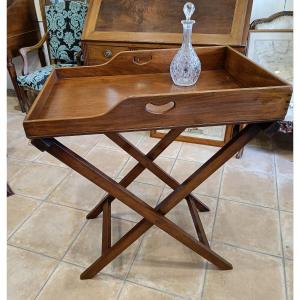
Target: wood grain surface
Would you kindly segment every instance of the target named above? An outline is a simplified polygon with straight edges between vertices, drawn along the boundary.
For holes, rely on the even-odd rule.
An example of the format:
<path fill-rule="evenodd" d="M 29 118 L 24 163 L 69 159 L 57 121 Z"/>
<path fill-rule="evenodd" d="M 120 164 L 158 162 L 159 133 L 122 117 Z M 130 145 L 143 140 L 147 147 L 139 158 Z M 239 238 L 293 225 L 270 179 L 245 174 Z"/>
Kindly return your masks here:
<path fill-rule="evenodd" d="M 104 65 L 89 67 L 81 67 L 55 70 L 50 77 L 24 122 L 24 127 L 28 137 L 67 135 L 110 132 L 117 131 L 147 130 L 163 128 L 186 127 L 270 121 L 283 119 L 286 113 L 292 90 L 290 85 L 260 67 L 230 47 L 207 47 L 196 49 L 203 63 L 203 70 L 196 85 L 189 87 L 179 87 L 174 85 L 167 71 L 171 60 L 176 50 L 172 49 L 124 52 L 119 54 L 110 62 Z M 158 108 L 155 113 L 148 110 L 149 104 Z M 163 109 L 170 101 L 175 103 L 167 110 Z M 140 65 L 136 63 L 137 58 L 148 63 Z"/>

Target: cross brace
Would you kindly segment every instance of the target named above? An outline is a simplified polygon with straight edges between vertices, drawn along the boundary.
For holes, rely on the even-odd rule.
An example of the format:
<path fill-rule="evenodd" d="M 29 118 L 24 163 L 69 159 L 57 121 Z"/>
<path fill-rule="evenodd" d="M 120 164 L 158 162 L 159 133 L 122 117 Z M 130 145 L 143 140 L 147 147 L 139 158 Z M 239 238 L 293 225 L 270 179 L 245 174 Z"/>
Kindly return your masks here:
<path fill-rule="evenodd" d="M 119 134 L 115 133 L 106 133 L 108 137 L 120 146 L 139 162 L 123 179 L 120 183 L 116 182 L 87 161 L 69 149 L 53 138 L 32 139 L 32 144 L 42 151 L 46 151 L 101 188 L 109 193 L 86 217 L 94 218 L 103 211 L 102 255 L 81 274 L 81 279 L 90 279 L 134 242 L 150 228 L 155 225 L 183 244 L 209 261 L 222 270 L 232 269 L 232 265 L 210 248 L 197 210 L 205 211 L 209 209 L 190 193 L 203 182 L 252 139 L 260 131 L 266 128 L 267 124 L 251 124 L 246 127 L 181 184 L 180 184 L 152 161 L 186 128 L 171 130 L 146 156 Z M 125 188 L 146 168 L 149 170 L 171 187 L 174 191 L 154 208 L 150 206 Z M 142 220 L 138 223 L 119 240 L 111 246 L 111 202 L 116 198 L 142 216 Z M 199 241 L 164 216 L 184 198 L 186 198 L 199 240 Z"/>

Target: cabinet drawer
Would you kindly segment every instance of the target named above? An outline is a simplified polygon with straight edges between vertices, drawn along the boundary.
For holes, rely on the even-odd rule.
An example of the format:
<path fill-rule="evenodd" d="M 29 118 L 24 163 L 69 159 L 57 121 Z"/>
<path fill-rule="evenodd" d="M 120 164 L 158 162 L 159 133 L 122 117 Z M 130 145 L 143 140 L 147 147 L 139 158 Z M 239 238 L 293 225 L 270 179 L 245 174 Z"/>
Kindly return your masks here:
<path fill-rule="evenodd" d="M 134 50 L 134 48 L 130 48 L 125 46 L 121 46 L 99 45 L 90 43 L 86 43 L 84 47 L 84 59 L 85 65 L 93 65 L 102 64 L 108 61 L 117 54 L 122 51 L 125 51 Z"/>

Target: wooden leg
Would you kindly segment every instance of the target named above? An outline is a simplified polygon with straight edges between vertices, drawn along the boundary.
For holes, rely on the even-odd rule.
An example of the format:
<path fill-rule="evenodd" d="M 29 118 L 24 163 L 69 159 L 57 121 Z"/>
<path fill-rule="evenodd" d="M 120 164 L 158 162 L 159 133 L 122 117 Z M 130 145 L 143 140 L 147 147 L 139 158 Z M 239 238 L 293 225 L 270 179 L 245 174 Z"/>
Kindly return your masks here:
<path fill-rule="evenodd" d="M 14 193 L 8 183 L 7 184 L 7 197 L 14 195 Z"/>
<path fill-rule="evenodd" d="M 11 56 L 7 56 L 7 68 L 17 96 L 20 106 L 22 112 L 27 112 L 29 107 L 28 100 L 24 90 L 18 85 L 17 80 L 17 76 L 15 67 L 12 61 L 12 57 Z"/>
<path fill-rule="evenodd" d="M 156 164 L 146 156 L 138 149 L 124 138 L 124 137 L 119 134 L 115 133 L 105 134 L 109 138 L 139 162 L 143 167 L 148 169 L 149 170 L 155 175 L 158 177 L 170 187 L 174 190 L 180 185 L 179 183 L 164 171 Z M 204 205 L 204 204 L 198 201 L 193 195 L 189 194 L 186 198 L 187 200 L 191 199 L 197 201 L 197 206 L 201 205 L 202 210 Z"/>
<path fill-rule="evenodd" d="M 72 151 L 53 139 L 45 139 L 33 140 L 32 143 L 38 148 L 43 151 L 47 151 L 55 157 L 66 164 L 79 173 L 105 190 L 144 217 L 145 218 L 136 225 L 88 268 L 82 273 L 81 278 L 84 279 L 91 278 L 123 251 L 154 224 L 182 243 L 214 264 L 221 269 L 231 269 L 232 265 L 214 252 L 206 245 L 197 241 L 171 221 L 163 216 L 174 207 L 194 189 L 205 180 L 236 153 L 236 152 L 253 138 L 265 125 L 254 124 L 247 127 L 237 136 L 235 137 L 221 149 L 168 196 L 154 209 L 113 180 L 97 169 Z"/>
<path fill-rule="evenodd" d="M 206 236 L 205 231 L 203 227 L 202 223 L 200 219 L 196 205 L 193 199 L 188 199 L 187 202 L 192 218 L 195 228 L 199 241 L 209 247 L 209 243 Z"/>
<path fill-rule="evenodd" d="M 170 197 L 180 197 L 186 192 L 184 187 L 196 184 L 194 181 L 195 176 L 199 181 L 196 185 L 201 183 L 205 180 L 227 161 L 241 148 L 249 142 L 260 130 L 265 128 L 264 124 L 262 126 L 258 125 L 250 125 L 230 141 L 213 156 L 182 184 L 178 190 L 173 192 L 156 207 L 155 210 L 165 214 L 169 212 L 174 206 L 174 199 L 172 199 L 172 203 L 170 203 Z M 99 258 L 88 268 L 81 274 L 81 279 L 91 278 L 96 274 L 132 244 L 150 228 L 152 227 L 152 224 L 143 219 L 137 224 L 117 242 L 112 246 L 109 252 Z"/>
<path fill-rule="evenodd" d="M 103 221 L 102 240 L 102 256 L 111 246 L 111 204 L 108 200 L 104 205 L 103 210 Z"/>
<path fill-rule="evenodd" d="M 146 156 L 149 160 L 154 161 L 184 130 L 186 128 L 180 128 L 178 129 L 174 129 L 170 130 L 166 136 L 161 140 L 148 152 Z M 139 163 L 119 182 L 122 186 L 126 187 L 133 182 L 136 177 L 137 177 L 144 171 L 145 167 L 140 163 Z M 115 198 L 111 195 L 107 195 L 95 206 L 87 216 L 87 219 L 92 219 L 97 217 L 102 211 L 104 203 L 108 201 L 112 202 Z M 209 209 L 206 205 L 202 203 L 196 198 L 197 206 L 200 211 L 209 211 Z"/>
<path fill-rule="evenodd" d="M 37 140 L 33 140 L 32 144 L 43 151 L 45 150 L 64 163 L 103 189 L 107 191 L 146 219 L 147 224 L 155 225 L 186 246 L 211 262 L 221 269 L 231 269 L 232 265 L 205 245 L 200 243 L 174 223 L 165 217 L 158 211 L 154 209 L 115 181 L 109 177 L 72 151 L 54 139 L 41 139 Z M 96 267 L 92 267 L 83 272 L 81 278 L 85 279 L 93 277 L 98 272 Z M 183 200 L 175 197 L 180 191 L 174 191 L 175 194 L 167 201 L 171 203 L 173 207 Z M 105 251 L 104 256 L 111 251 Z M 184 197 L 190 193 L 186 188 L 187 193 Z"/>

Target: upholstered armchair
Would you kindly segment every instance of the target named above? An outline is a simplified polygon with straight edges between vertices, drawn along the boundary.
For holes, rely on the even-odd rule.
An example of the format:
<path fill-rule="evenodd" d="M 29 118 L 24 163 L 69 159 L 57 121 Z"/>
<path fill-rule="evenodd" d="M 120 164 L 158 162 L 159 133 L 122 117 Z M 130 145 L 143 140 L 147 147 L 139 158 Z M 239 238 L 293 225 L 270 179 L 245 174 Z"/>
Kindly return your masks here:
<path fill-rule="evenodd" d="M 82 54 L 81 47 L 81 36 L 87 11 L 87 4 L 79 1 L 66 1 L 44 6 L 45 28 L 45 34 L 39 42 L 35 45 L 30 47 L 22 48 L 19 51 L 23 59 L 23 67 L 22 74 L 17 77 L 18 86 L 25 92 L 22 92 L 22 99 L 19 99 L 24 105 L 27 112 L 31 103 L 30 99 L 37 95 L 42 88 L 49 75 L 54 68 L 69 67 L 77 65 L 81 65 L 82 60 L 81 59 Z M 45 42 L 47 43 L 51 65 L 44 66 L 41 62 L 42 67 L 30 73 L 29 72 L 28 59 L 27 54 L 32 51 L 42 48 Z"/>

